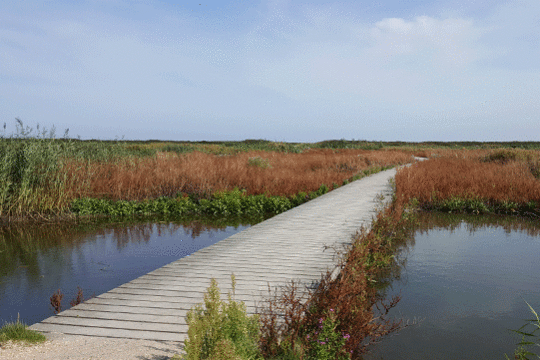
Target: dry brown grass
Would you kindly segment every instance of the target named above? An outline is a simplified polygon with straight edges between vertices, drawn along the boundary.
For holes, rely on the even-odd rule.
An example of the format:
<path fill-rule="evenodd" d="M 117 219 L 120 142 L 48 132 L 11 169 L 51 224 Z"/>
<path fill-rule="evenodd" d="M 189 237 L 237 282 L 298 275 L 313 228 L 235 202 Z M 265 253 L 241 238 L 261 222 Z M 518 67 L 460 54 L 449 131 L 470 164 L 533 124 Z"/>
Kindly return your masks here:
<path fill-rule="evenodd" d="M 396 196 L 399 203 L 404 204 L 415 197 L 421 205 L 455 197 L 466 199 L 478 198 L 490 202 L 505 202 L 526 203 L 532 201 L 540 201 L 540 182 L 533 174 L 534 156 L 529 160 L 492 158 L 488 156 L 494 152 L 484 153 L 480 151 L 473 152 L 446 153 L 444 157 L 436 158 L 415 164 L 410 167 L 399 170 L 396 176 Z"/>
<path fill-rule="evenodd" d="M 65 168 L 71 179 L 81 179 L 75 182 L 71 193 L 73 197 L 107 197 L 113 199 L 138 200 L 168 196 L 173 196 L 180 192 L 188 194 L 207 194 L 219 191 L 229 191 L 235 188 L 244 189 L 250 194 L 292 195 L 302 191 L 308 192 L 317 190 L 323 183 L 330 187 L 333 183 L 341 185 L 343 181 L 373 166 L 385 166 L 403 164 L 411 161 L 410 153 L 399 151 L 331 150 L 309 150 L 300 154 L 257 151 L 240 153 L 236 155 L 222 156 L 196 152 L 180 155 L 169 153 L 159 153 L 153 158 L 133 158 L 123 159 L 114 163 L 71 163 Z M 271 166 L 266 168 L 250 164 L 250 159 L 258 157 Z"/>

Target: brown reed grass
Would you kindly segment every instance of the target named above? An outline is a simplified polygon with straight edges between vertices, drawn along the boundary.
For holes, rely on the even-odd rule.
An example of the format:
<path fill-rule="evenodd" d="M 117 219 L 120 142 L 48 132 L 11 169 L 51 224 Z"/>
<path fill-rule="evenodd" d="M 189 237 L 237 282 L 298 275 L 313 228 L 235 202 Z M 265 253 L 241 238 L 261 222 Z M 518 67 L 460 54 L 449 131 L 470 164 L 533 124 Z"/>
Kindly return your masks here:
<path fill-rule="evenodd" d="M 209 194 L 219 191 L 229 191 L 235 188 L 245 189 L 248 195 L 255 194 L 266 194 L 287 196 L 302 192 L 316 191 L 323 183 L 330 187 L 333 183 L 341 185 L 343 181 L 373 166 L 385 166 L 403 164 L 411 161 L 410 153 L 399 151 L 334 150 L 323 149 L 307 151 L 301 154 L 258 151 L 245 152 L 234 155 L 221 156 L 197 152 L 179 155 L 171 153 L 158 153 L 154 158 L 128 158 L 106 163 L 94 162 L 83 163 L 74 161 L 67 164 L 64 169 L 70 179 L 82 179 L 78 181 L 72 181 L 73 187 L 69 190 L 71 197 L 105 197 L 113 199 L 136 200 L 155 198 L 162 196 L 173 196 L 180 192 L 187 194 Z M 266 168 L 250 165 L 250 160 L 258 157 L 270 165 Z"/>
<path fill-rule="evenodd" d="M 446 157 L 436 158 L 426 161 L 417 163 L 398 171 L 396 177 L 396 197 L 399 204 L 404 205 L 414 198 L 422 205 L 456 197 L 467 199 L 480 199 L 490 202 L 503 202 L 526 203 L 532 201 L 540 201 L 540 182 L 533 174 L 528 162 L 524 160 L 498 161 L 490 161 L 482 151 L 470 153 L 454 154 Z"/>

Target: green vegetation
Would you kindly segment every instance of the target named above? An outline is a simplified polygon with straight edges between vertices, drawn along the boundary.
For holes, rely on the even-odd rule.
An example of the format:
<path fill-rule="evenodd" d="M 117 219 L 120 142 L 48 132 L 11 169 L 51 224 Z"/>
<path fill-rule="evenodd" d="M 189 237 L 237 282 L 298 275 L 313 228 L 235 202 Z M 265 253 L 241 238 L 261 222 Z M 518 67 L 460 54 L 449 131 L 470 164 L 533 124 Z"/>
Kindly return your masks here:
<path fill-rule="evenodd" d="M 534 317 L 533 319 L 527 320 L 526 324 L 517 330 L 512 330 L 516 333 L 522 336 L 522 340 L 517 344 L 518 348 L 514 351 L 514 358 L 518 360 L 526 360 L 533 359 L 527 356 L 534 356 L 534 358 L 540 359 L 540 353 L 533 353 L 527 350 L 532 346 L 540 348 L 540 334 L 537 332 L 540 332 L 540 319 L 538 315 L 534 309 L 530 304 L 526 302 L 526 303 Z M 526 331 L 530 326 L 533 330 Z M 509 359 L 507 355 L 505 354 L 506 359 Z"/>
<path fill-rule="evenodd" d="M 415 222 L 414 212 L 403 212 L 391 206 L 380 211 L 369 232 L 364 230 L 358 233 L 352 245 L 342 257 L 339 264 L 341 271 L 337 277 L 333 277 L 330 271 L 322 275 L 318 287 L 308 291 L 307 300 L 294 282 L 270 297 L 259 311 L 258 332 L 250 327 L 254 325 L 246 320 L 236 321 L 234 327 L 224 324 L 232 318 L 247 319 L 245 309 L 231 316 L 226 316 L 226 306 L 220 303 L 217 285 L 214 281 L 205 298 L 206 310 L 199 307 L 193 310 L 188 317 L 190 339 L 185 348 L 187 359 L 283 359 L 327 360 L 356 358 L 366 351 L 368 345 L 383 336 L 399 330 L 401 323 L 386 319 L 389 309 L 397 304 L 399 297 L 395 297 L 389 301 L 384 300 L 384 293 L 393 278 L 399 275 L 400 264 L 397 254 L 411 236 Z M 226 334 L 231 333 L 230 328 L 245 335 L 238 340 Z M 249 353 L 238 351 L 246 347 L 253 350 Z M 213 349 L 225 349 L 218 354 Z M 258 344 L 258 353 L 253 344 Z"/>
<path fill-rule="evenodd" d="M 253 157 L 248 159 L 248 166 L 257 167 L 263 169 L 271 168 L 271 166 L 268 159 L 261 158 L 260 156 L 256 156 L 258 157 Z"/>
<path fill-rule="evenodd" d="M 328 187 L 323 184 L 318 191 L 307 194 L 302 192 L 292 197 L 256 195 L 245 196 L 245 192 L 236 189 L 230 192 L 220 192 L 210 195 L 206 198 L 200 198 L 196 195 L 172 198 L 162 197 L 154 200 L 134 201 L 115 201 L 104 199 L 97 199 L 87 198 L 75 200 L 72 204 L 71 211 L 79 215 L 106 215 L 117 216 L 140 215 L 156 215 L 156 214 L 173 216 L 196 215 L 247 216 L 262 216 L 281 213 L 328 192 Z"/>
<path fill-rule="evenodd" d="M 15 138 L 7 139 L 0 137 L 0 215 L 17 212 L 17 208 L 27 208 L 30 212 L 37 211 L 46 211 L 53 208 L 65 185 L 64 179 L 57 177 L 61 154 L 66 150 L 64 144 L 53 140 L 54 134 L 54 129 L 49 132 L 49 139 L 45 129 L 33 139 L 29 140 L 32 130 L 24 128 L 22 122 L 18 120 L 18 133 Z M 41 189 L 55 187 L 52 193 L 54 197 L 43 196 Z"/>
<path fill-rule="evenodd" d="M 537 214 L 540 209 L 536 201 L 531 201 L 524 203 L 520 203 L 509 201 L 500 201 L 486 200 L 478 197 L 474 198 L 464 198 L 456 196 L 451 196 L 450 198 L 438 200 L 435 197 L 433 202 L 424 206 L 425 210 L 439 211 L 443 212 L 454 213 L 493 214 L 520 215 L 530 215 Z M 413 199 L 413 203 L 417 203 L 417 200 Z"/>
<path fill-rule="evenodd" d="M 235 284 L 234 273 L 231 277 L 232 283 L 232 293 L 228 292 L 228 303 L 221 301 L 219 289 L 215 279 L 211 279 L 211 284 L 204 296 L 204 309 L 201 303 L 187 314 L 187 322 L 189 326 L 188 338 L 185 342 L 186 360 L 195 360 L 210 359 L 214 360 L 243 359 L 262 359 L 258 346 L 259 334 L 258 316 L 246 316 L 245 303 L 234 301 Z"/>
<path fill-rule="evenodd" d="M 10 340 L 18 342 L 35 343 L 40 343 L 46 341 L 46 337 L 40 333 L 32 330 L 27 329 L 27 325 L 21 322 L 17 318 L 17 321 L 13 323 L 5 323 L 0 329 L 0 345 Z"/>

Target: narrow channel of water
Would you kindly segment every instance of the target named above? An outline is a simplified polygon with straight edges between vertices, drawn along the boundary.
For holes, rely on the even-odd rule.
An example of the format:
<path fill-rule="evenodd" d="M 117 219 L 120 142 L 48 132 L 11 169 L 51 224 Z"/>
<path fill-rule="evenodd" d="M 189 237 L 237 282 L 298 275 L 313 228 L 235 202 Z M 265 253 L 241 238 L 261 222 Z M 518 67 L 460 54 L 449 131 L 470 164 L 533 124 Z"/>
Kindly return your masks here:
<path fill-rule="evenodd" d="M 49 299 L 59 288 L 64 295 L 62 302 L 62 310 L 68 309 L 80 286 L 86 299 L 95 294 L 99 295 L 169 263 L 179 259 L 228 237 L 249 227 L 257 221 L 248 219 L 223 221 L 205 219 L 174 222 L 157 222 L 153 221 L 112 224 L 108 223 L 46 224 L 35 226 L 13 226 L 0 228 L 0 326 L 7 322 L 16 321 L 19 313 L 20 320 L 30 325 L 54 315 Z"/>
<path fill-rule="evenodd" d="M 451 216 L 438 214 L 425 214 L 420 219 L 421 225 L 407 251 L 402 254 L 407 260 L 401 272 L 401 278 L 393 283 L 390 294 L 402 294 L 402 299 L 390 314 L 414 324 L 404 329 L 397 335 L 391 336 L 372 347 L 372 352 L 363 358 L 367 360 L 422 359 L 475 359 L 504 359 L 505 352 L 511 359 L 520 337 L 507 329 L 517 329 L 525 324 L 524 319 L 531 319 L 532 315 L 524 300 L 528 301 L 538 312 L 540 304 L 540 227 L 538 222 L 498 217 Z"/>

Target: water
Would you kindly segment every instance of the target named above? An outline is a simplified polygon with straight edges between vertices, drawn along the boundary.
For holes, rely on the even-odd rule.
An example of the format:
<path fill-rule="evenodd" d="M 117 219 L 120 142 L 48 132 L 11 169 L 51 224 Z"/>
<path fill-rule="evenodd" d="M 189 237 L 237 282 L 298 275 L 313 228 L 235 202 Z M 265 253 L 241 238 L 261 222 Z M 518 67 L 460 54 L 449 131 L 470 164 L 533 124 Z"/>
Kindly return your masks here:
<path fill-rule="evenodd" d="M 524 319 L 531 319 L 532 315 L 524 300 L 533 306 L 536 310 L 540 310 L 540 229 L 539 223 L 493 217 L 483 218 L 430 215 L 421 219 L 422 225 L 405 255 L 407 263 L 401 273 L 401 279 L 393 284 L 392 294 L 401 293 L 402 299 L 390 313 L 398 318 L 401 317 L 413 325 L 373 346 L 372 351 L 365 359 L 476 359 L 504 359 L 504 353 L 511 357 L 520 338 L 507 329 L 517 329 L 525 324 Z"/>
<path fill-rule="evenodd" d="M 49 299 L 59 288 L 64 295 L 62 302 L 62 310 L 68 309 L 80 286 L 86 299 L 93 295 L 98 295 L 228 237 L 249 227 L 253 220 L 240 220 L 225 222 L 202 220 L 175 222 L 106 223 L 99 224 L 88 223 L 9 227 L 0 228 L 0 326 L 7 322 L 16 321 L 19 313 L 20 320 L 29 325 L 54 315 Z"/>

